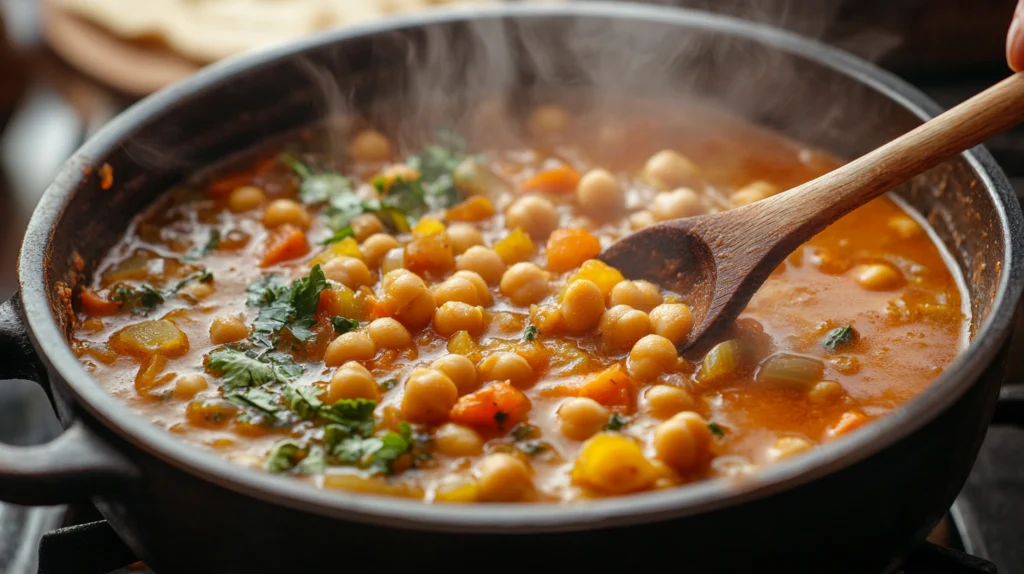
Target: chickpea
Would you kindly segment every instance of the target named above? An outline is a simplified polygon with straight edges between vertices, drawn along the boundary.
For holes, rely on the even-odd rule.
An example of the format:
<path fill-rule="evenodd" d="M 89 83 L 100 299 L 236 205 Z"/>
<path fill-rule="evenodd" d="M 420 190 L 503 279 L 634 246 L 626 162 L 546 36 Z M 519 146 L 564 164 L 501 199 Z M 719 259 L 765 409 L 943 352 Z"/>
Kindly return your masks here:
<path fill-rule="evenodd" d="M 649 316 L 654 333 L 666 338 L 677 346 L 684 341 L 689 334 L 693 326 L 694 320 L 689 307 L 684 304 L 661 304 L 652 309 Z"/>
<path fill-rule="evenodd" d="M 631 281 L 618 282 L 612 289 L 609 299 L 610 306 L 625 305 L 645 312 L 649 312 L 662 303 L 663 298 L 657 286 L 645 280 Z"/>
<path fill-rule="evenodd" d="M 669 466 L 678 471 L 684 472 L 694 467 L 708 456 L 710 448 L 711 434 L 706 421 L 693 411 L 683 411 L 655 427 L 653 441 L 656 457 Z"/>
<path fill-rule="evenodd" d="M 645 177 L 649 183 L 659 190 L 666 190 L 688 185 L 699 183 L 700 177 L 699 167 L 690 159 L 672 150 L 663 150 L 651 156 L 645 165 L 644 172 Z"/>
<path fill-rule="evenodd" d="M 350 289 L 357 290 L 362 286 L 374 284 L 374 279 L 365 263 L 357 258 L 345 256 L 336 256 L 322 265 L 322 270 L 327 279 L 344 285 Z"/>
<path fill-rule="evenodd" d="M 648 380 L 656 378 L 662 374 L 671 370 L 675 367 L 678 357 L 676 347 L 671 341 L 664 337 L 654 334 L 645 336 L 635 343 L 630 352 L 628 363 L 628 371 L 635 378 L 641 380 Z"/>
<path fill-rule="evenodd" d="M 367 267 L 374 268 L 379 267 L 383 259 L 388 252 L 394 249 L 400 249 L 400 244 L 394 237 L 383 233 L 377 233 L 366 238 L 360 246 L 360 250 L 364 257 Z"/>
<path fill-rule="evenodd" d="M 473 246 L 479 246 L 484 245 L 483 237 L 477 229 L 471 225 L 463 223 L 457 223 L 450 226 L 447 231 L 448 236 L 451 247 L 454 254 L 458 255 L 463 253 Z"/>
<path fill-rule="evenodd" d="M 433 438 L 433 442 L 438 452 L 446 456 L 454 457 L 475 456 L 483 453 L 483 441 L 479 434 L 472 428 L 453 423 L 446 423 L 436 429 Z"/>
<path fill-rule="evenodd" d="M 439 334 L 446 337 L 460 331 L 466 331 L 472 335 L 477 335 L 482 332 L 484 325 L 483 311 L 481 307 L 455 301 L 450 301 L 437 308 L 434 314 L 433 321 L 434 330 Z"/>
<path fill-rule="evenodd" d="M 231 192 L 228 199 L 228 206 L 230 210 L 235 213 L 239 213 L 255 209 L 261 206 L 266 200 L 266 193 L 261 189 L 254 186 L 240 186 Z"/>
<path fill-rule="evenodd" d="M 249 334 L 248 328 L 239 317 L 228 315 L 220 315 L 214 319 L 209 329 L 211 342 L 216 345 L 234 342 L 246 338 Z"/>
<path fill-rule="evenodd" d="M 327 347 L 324 358 L 325 364 L 329 367 L 336 367 L 348 362 L 372 359 L 376 353 L 376 346 L 368 334 L 359 331 L 342 334 L 335 338 Z"/>
<path fill-rule="evenodd" d="M 612 348 L 624 348 L 631 347 L 643 337 L 650 334 L 652 329 L 650 318 L 642 311 L 636 310 L 624 305 L 620 305 L 605 311 L 600 322 L 599 327 L 605 345 Z"/>
<path fill-rule="evenodd" d="M 412 345 L 412 338 L 410 332 L 398 320 L 388 317 L 373 320 L 367 327 L 368 333 L 374 344 L 377 349 L 399 349 L 408 347 Z"/>
<path fill-rule="evenodd" d="M 392 147 L 390 141 L 381 133 L 371 129 L 367 129 L 360 132 L 352 139 L 349 145 L 349 152 L 353 159 L 359 162 L 382 162 L 391 158 L 392 154 Z"/>
<path fill-rule="evenodd" d="M 565 130 L 571 122 L 571 118 L 568 112 L 559 106 L 547 104 L 537 107 L 531 114 L 528 120 L 528 127 L 531 133 L 538 136 L 559 134 Z"/>
<path fill-rule="evenodd" d="M 666 419 L 682 411 L 693 410 L 695 402 L 691 394 L 684 389 L 668 385 L 654 385 L 645 391 L 644 396 L 649 412 L 654 416 L 661 419 Z"/>
<path fill-rule="evenodd" d="M 327 390 L 327 403 L 331 405 L 342 399 L 351 399 L 362 398 L 376 401 L 380 400 L 380 390 L 372 374 L 360 363 L 353 361 L 348 361 L 338 368 L 333 375 Z"/>
<path fill-rule="evenodd" d="M 533 381 L 535 373 L 529 362 L 519 354 L 511 352 L 496 352 L 483 359 L 477 366 L 479 381 L 484 382 L 496 380 L 507 380 L 514 386 L 521 386 Z"/>
<path fill-rule="evenodd" d="M 775 186 L 767 182 L 761 181 L 756 181 L 745 186 L 733 194 L 730 199 L 734 206 L 741 206 L 756 202 L 766 198 L 777 194 L 780 190 Z"/>
<path fill-rule="evenodd" d="M 631 229 L 636 230 L 642 229 L 654 225 L 656 221 L 653 215 L 650 211 L 643 210 L 631 214 L 629 218 Z"/>
<path fill-rule="evenodd" d="M 192 399 L 200 392 L 208 388 L 208 382 L 205 376 L 198 374 L 180 376 L 175 382 L 175 386 L 173 392 L 174 397 L 180 399 Z"/>
<path fill-rule="evenodd" d="M 812 449 L 814 445 L 804 438 L 787 436 L 777 439 L 773 446 L 768 449 L 767 455 L 769 460 L 773 462 L 805 452 Z"/>
<path fill-rule="evenodd" d="M 467 280 L 473 285 L 477 292 L 477 298 L 480 305 L 490 305 L 492 302 L 492 296 L 487 283 L 480 275 L 472 271 L 467 271 L 461 270 L 455 272 L 451 278 L 457 278 L 461 280 Z"/>
<path fill-rule="evenodd" d="M 215 290 L 212 280 L 207 282 L 191 282 L 181 288 L 178 292 L 181 295 L 193 301 L 200 301 L 212 295 Z"/>
<path fill-rule="evenodd" d="M 650 209 L 651 214 L 656 221 L 665 221 L 699 215 L 706 212 L 703 202 L 696 192 L 688 188 L 681 188 L 671 191 L 658 193 L 653 199 Z"/>
<path fill-rule="evenodd" d="M 311 220 L 310 216 L 304 207 L 295 201 L 288 199 L 278 199 L 271 202 L 264 212 L 263 223 L 266 228 L 274 228 L 282 225 L 289 224 L 306 229 L 310 224 Z"/>
<path fill-rule="evenodd" d="M 469 393 L 476 389 L 477 385 L 477 369 L 471 360 L 462 355 L 452 354 L 440 357 L 431 364 L 431 368 L 438 370 L 443 373 L 451 379 L 458 389 L 460 395 Z"/>
<path fill-rule="evenodd" d="M 381 288 L 388 302 L 394 310 L 400 310 L 409 305 L 418 297 L 428 290 L 422 278 L 412 272 L 402 269 L 398 269 L 385 274 L 381 281 Z"/>
<path fill-rule="evenodd" d="M 427 290 L 422 293 L 418 296 L 408 305 L 396 313 L 396 318 L 405 325 L 410 328 L 417 329 L 427 326 L 432 320 L 437 307 L 435 299 L 432 293 Z"/>
<path fill-rule="evenodd" d="M 477 273 L 488 284 L 497 284 L 505 271 L 506 265 L 499 255 L 494 250 L 481 246 L 472 246 L 456 258 L 456 269 Z"/>
<path fill-rule="evenodd" d="M 538 303 L 550 294 L 551 288 L 549 284 L 550 274 L 531 262 L 521 262 L 513 265 L 503 274 L 499 287 L 501 292 L 514 303 L 522 306 Z"/>
<path fill-rule="evenodd" d="M 609 420 L 611 413 L 608 409 L 593 399 L 584 397 L 574 397 L 565 400 L 557 410 L 561 433 L 570 439 L 582 441 L 602 430 Z"/>
<path fill-rule="evenodd" d="M 576 194 L 577 203 L 580 209 L 592 217 L 600 219 L 611 219 L 619 216 L 625 208 L 626 200 L 625 192 L 616 178 L 610 173 L 603 169 L 596 169 L 588 172 L 582 177 L 577 187 Z"/>
<path fill-rule="evenodd" d="M 480 294 L 476 285 L 470 278 L 463 276 L 453 276 L 434 287 L 432 291 L 438 304 L 442 305 L 449 302 L 460 302 L 472 305 L 479 305 L 484 302 L 480 300 Z"/>
<path fill-rule="evenodd" d="M 458 390 L 453 382 L 443 373 L 437 370 L 420 368 L 413 371 L 405 382 L 401 409 L 403 416 L 411 422 L 420 423 L 439 423 L 445 420 L 458 398 Z"/>
<path fill-rule="evenodd" d="M 521 500 L 533 490 L 532 472 L 528 465 L 515 456 L 503 453 L 495 453 L 487 456 L 478 463 L 475 470 L 478 488 L 478 500 L 492 502 L 512 502 Z"/>
<path fill-rule="evenodd" d="M 505 222 L 506 228 L 513 230 L 519 227 L 534 240 L 546 240 L 551 233 L 559 227 L 560 217 L 551 202 L 542 197 L 532 194 L 520 198 L 513 202 L 507 209 Z"/>
<path fill-rule="evenodd" d="M 889 218 L 887 225 L 890 229 L 894 231 L 903 239 L 912 239 L 921 235 L 923 231 L 922 227 L 912 218 L 906 215 L 897 215 Z"/>
<path fill-rule="evenodd" d="M 863 288 L 870 291 L 885 291 L 894 289 L 900 286 L 904 281 L 902 274 L 891 265 L 882 263 L 859 265 L 853 269 L 854 278 L 859 285 Z"/>
<path fill-rule="evenodd" d="M 560 305 L 560 312 L 567 331 L 573 334 L 582 334 L 597 327 L 605 310 L 604 297 L 599 287 L 592 281 L 586 279 L 573 281 L 567 286 L 563 299 Z"/>
<path fill-rule="evenodd" d="M 381 272 L 385 273 L 404 268 L 404 248 L 400 247 L 395 247 L 386 252 L 380 263 Z"/>
<path fill-rule="evenodd" d="M 833 381 L 821 381 L 813 386 L 808 392 L 808 397 L 813 403 L 822 404 L 838 399 L 843 394 L 844 390 L 840 383 Z"/>
<path fill-rule="evenodd" d="M 358 242 L 363 242 L 368 238 L 376 234 L 382 233 L 385 229 L 383 224 L 377 216 L 368 213 L 357 216 L 351 220 L 350 225 Z"/>

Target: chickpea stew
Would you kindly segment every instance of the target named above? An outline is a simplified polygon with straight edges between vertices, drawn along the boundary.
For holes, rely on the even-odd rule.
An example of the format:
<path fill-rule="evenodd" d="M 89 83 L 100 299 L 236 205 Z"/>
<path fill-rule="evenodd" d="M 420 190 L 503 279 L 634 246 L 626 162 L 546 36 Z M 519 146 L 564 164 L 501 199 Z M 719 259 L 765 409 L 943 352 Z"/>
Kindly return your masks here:
<path fill-rule="evenodd" d="M 311 129 L 272 149 L 265 148 L 170 191 L 135 221 L 74 298 L 78 319 L 72 347 L 97 380 L 131 409 L 193 444 L 213 450 L 234 462 L 292 476 L 320 487 L 441 502 L 520 502 L 570 501 L 673 487 L 712 477 L 741 477 L 775 461 L 799 455 L 891 412 L 921 392 L 960 351 L 968 319 L 957 278 L 924 224 L 889 197 L 880 198 L 843 218 L 797 251 L 766 281 L 730 333 L 701 358 L 680 357 L 675 347 L 694 325 L 687 301 L 650 283 L 630 280 L 596 258 L 615 239 L 659 221 L 722 210 L 763 199 L 833 168 L 834 159 L 735 120 L 658 115 L 641 110 L 596 122 L 553 105 L 543 105 L 515 126 L 506 119 L 499 138 L 443 130 L 423 145 L 405 146 L 364 122 L 353 124 L 343 152 L 330 146 L 322 128 Z"/>

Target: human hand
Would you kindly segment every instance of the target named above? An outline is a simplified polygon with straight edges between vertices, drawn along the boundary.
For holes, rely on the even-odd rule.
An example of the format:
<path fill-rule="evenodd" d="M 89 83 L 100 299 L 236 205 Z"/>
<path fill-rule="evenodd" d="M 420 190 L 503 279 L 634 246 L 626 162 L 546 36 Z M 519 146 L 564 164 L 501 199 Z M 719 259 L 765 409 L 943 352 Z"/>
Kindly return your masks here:
<path fill-rule="evenodd" d="M 1020 0 L 1012 18 L 1007 37 L 1006 46 L 1006 55 L 1008 64 L 1015 72 L 1024 70 L 1024 0 Z"/>

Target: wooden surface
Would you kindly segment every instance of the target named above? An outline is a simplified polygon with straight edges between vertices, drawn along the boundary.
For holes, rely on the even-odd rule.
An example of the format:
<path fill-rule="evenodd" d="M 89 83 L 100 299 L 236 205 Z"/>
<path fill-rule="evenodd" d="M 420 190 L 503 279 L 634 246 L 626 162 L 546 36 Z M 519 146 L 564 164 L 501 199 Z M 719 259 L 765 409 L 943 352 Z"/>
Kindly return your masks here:
<path fill-rule="evenodd" d="M 149 45 L 119 38 L 94 25 L 54 7 L 51 0 L 43 0 L 41 7 L 44 33 L 51 48 L 74 67 L 117 90 L 132 96 L 143 96 L 186 77 L 198 70 L 200 65 L 158 45 Z"/>
<path fill-rule="evenodd" d="M 772 271 L 794 250 L 837 219 L 892 188 L 995 135 L 1024 121 L 1024 73 L 1015 74 L 906 134 L 825 175 L 783 193 L 746 206 L 716 214 L 676 220 L 642 230 L 610 247 L 601 257 L 630 276 L 644 275 L 671 290 L 687 294 L 694 311 L 695 327 L 681 349 L 703 350 L 703 345 L 695 345 L 705 335 L 713 335 L 730 326 Z"/>

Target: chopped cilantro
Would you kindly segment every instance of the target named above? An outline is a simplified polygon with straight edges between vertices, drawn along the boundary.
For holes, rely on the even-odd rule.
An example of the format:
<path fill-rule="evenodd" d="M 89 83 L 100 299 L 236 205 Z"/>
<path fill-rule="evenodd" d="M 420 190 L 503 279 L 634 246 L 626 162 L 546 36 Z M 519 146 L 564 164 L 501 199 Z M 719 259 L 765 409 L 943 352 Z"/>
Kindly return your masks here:
<path fill-rule="evenodd" d="M 170 296 L 175 294 L 188 284 L 194 282 L 207 283 L 213 280 L 213 274 L 204 268 L 203 270 L 193 272 L 177 283 L 172 288 L 165 296 Z"/>
<path fill-rule="evenodd" d="M 222 346 L 210 353 L 206 365 L 209 372 L 220 377 L 222 381 L 222 387 L 228 390 L 235 388 L 257 386 L 273 382 L 287 383 L 303 374 L 303 368 L 295 363 L 289 355 L 267 351 L 259 352 L 252 349 L 244 350 L 237 348 Z"/>
<path fill-rule="evenodd" d="M 378 384 L 384 390 L 390 390 L 394 388 L 397 384 L 397 380 L 393 378 L 389 379 L 383 381 Z"/>
<path fill-rule="evenodd" d="M 300 179 L 298 194 L 301 201 L 307 204 L 313 204 L 326 202 L 337 196 L 353 193 L 352 182 L 340 174 L 328 171 L 316 171 L 290 154 L 283 154 L 282 161 L 287 164 Z"/>
<path fill-rule="evenodd" d="M 726 433 L 716 422 L 710 421 L 707 425 L 712 434 L 717 437 L 724 437 Z"/>
<path fill-rule="evenodd" d="M 454 172 L 466 158 L 466 142 L 459 134 L 449 129 L 441 129 L 436 134 L 436 143 L 427 146 L 416 155 L 407 158 L 406 164 L 421 173 L 419 185 L 422 189 L 422 196 L 431 209 L 438 209 L 450 207 L 462 199 L 455 184 Z"/>
<path fill-rule="evenodd" d="M 221 240 L 221 235 L 219 230 L 215 229 L 210 232 L 208 240 L 203 246 L 194 248 L 187 253 L 182 259 L 183 262 L 191 262 L 199 259 L 217 249 Z"/>
<path fill-rule="evenodd" d="M 378 439 L 381 444 L 371 455 L 371 467 L 385 474 L 393 473 L 393 463 L 404 454 L 411 451 L 414 445 L 411 427 L 406 421 L 399 423 L 399 432 L 390 431 Z"/>
<path fill-rule="evenodd" d="M 143 283 L 138 287 L 133 287 L 122 284 L 115 285 L 112 289 L 112 298 L 122 309 L 126 308 L 137 314 L 145 314 L 165 301 L 165 297 L 163 293 L 147 283 Z"/>
<path fill-rule="evenodd" d="M 834 329 L 828 332 L 822 344 L 826 348 L 833 351 L 852 343 L 857 339 L 858 334 L 852 326 L 846 326 Z"/>
<path fill-rule="evenodd" d="M 273 473 L 284 473 L 294 469 L 306 455 L 306 450 L 293 441 L 289 440 L 284 440 L 275 445 L 268 456 L 265 465 L 266 470 Z"/>
<path fill-rule="evenodd" d="M 629 419 L 625 417 L 618 413 L 613 413 L 604 428 L 611 431 L 616 431 L 620 430 L 625 427 L 629 423 Z"/>
<path fill-rule="evenodd" d="M 297 413 L 302 420 L 309 420 L 315 418 L 324 405 L 319 399 L 320 389 L 312 386 L 299 386 L 289 385 L 284 387 L 283 392 L 288 409 Z"/>
<path fill-rule="evenodd" d="M 311 338 L 313 334 L 311 328 L 315 322 L 315 314 L 319 301 L 320 294 L 329 284 L 320 266 L 316 265 L 307 277 L 296 280 L 288 288 L 267 287 L 261 281 L 257 287 L 249 286 L 250 300 L 262 303 L 253 327 L 255 333 L 253 339 L 256 343 L 265 346 L 273 346 L 272 337 L 287 327 L 295 339 L 304 342 Z"/>
<path fill-rule="evenodd" d="M 326 456 L 323 448 L 315 446 L 310 448 L 308 454 L 296 465 L 295 470 L 298 474 L 315 474 L 323 471 L 326 465 Z"/>
<path fill-rule="evenodd" d="M 342 399 L 328 407 L 324 407 L 319 411 L 319 416 L 334 423 L 344 426 L 361 435 L 367 436 L 373 432 L 374 424 L 373 413 L 377 403 L 372 400 L 361 398 L 355 399 Z"/>
<path fill-rule="evenodd" d="M 528 325 L 525 329 L 523 337 L 524 341 L 534 341 L 539 333 L 539 329 L 533 325 Z"/>
<path fill-rule="evenodd" d="M 281 408 L 278 395 L 258 387 L 250 387 L 237 390 L 231 391 L 224 394 L 224 398 L 233 403 L 245 407 L 254 407 L 271 416 L 276 418 Z"/>
<path fill-rule="evenodd" d="M 496 422 L 500 431 L 503 429 L 504 424 L 510 415 L 506 412 L 500 410 L 495 413 L 493 417 Z"/>
<path fill-rule="evenodd" d="M 344 334 L 354 330 L 359 326 L 358 320 L 337 316 L 331 318 L 331 323 L 334 330 L 337 334 Z"/>
<path fill-rule="evenodd" d="M 537 436 L 537 428 L 527 423 L 519 423 L 511 431 L 512 436 L 516 441 L 520 441 Z"/>
<path fill-rule="evenodd" d="M 344 239 L 351 237 L 355 237 L 355 232 L 351 225 L 349 225 L 336 230 L 335 230 L 333 235 L 325 240 L 321 241 L 321 245 L 330 245 L 341 241 Z"/>
<path fill-rule="evenodd" d="M 280 276 L 275 274 L 271 274 L 260 279 L 250 284 L 246 291 L 248 295 L 247 304 L 251 306 L 261 307 L 269 304 L 281 296 L 289 287 L 288 282 Z"/>

